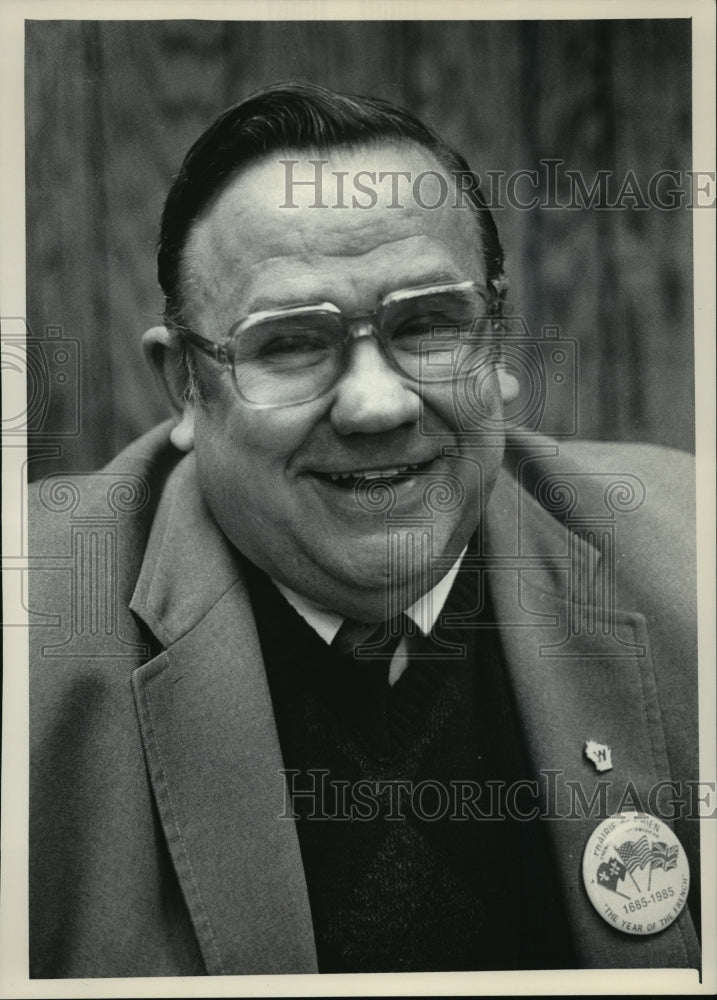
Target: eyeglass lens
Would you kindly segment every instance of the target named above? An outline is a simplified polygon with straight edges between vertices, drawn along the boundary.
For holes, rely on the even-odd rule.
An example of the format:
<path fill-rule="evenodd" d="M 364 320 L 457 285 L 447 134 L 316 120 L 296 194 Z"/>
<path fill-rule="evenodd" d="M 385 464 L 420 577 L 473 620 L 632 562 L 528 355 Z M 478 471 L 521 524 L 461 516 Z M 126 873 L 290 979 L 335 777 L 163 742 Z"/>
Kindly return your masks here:
<path fill-rule="evenodd" d="M 280 313 L 245 325 L 237 335 L 234 350 L 234 374 L 239 392 L 249 402 L 266 405 L 286 405 L 314 399 L 330 388 L 343 371 L 346 357 L 346 338 L 345 325 L 339 313 L 318 308 L 310 311 Z M 391 297 L 378 312 L 378 334 L 385 351 L 396 367 L 411 379 L 421 382 L 447 381 L 470 373 L 486 361 L 490 324 L 483 299 L 477 292 L 449 290 L 417 295 Z"/>

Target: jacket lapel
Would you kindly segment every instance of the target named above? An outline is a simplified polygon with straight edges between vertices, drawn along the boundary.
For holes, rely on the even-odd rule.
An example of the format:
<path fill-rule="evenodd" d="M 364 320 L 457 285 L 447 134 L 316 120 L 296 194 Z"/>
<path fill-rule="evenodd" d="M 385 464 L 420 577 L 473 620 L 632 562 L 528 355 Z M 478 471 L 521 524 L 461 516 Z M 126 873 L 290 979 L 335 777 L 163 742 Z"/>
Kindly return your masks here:
<path fill-rule="evenodd" d="M 699 965 L 699 948 L 687 908 L 672 926 L 656 935 L 630 935 L 608 925 L 595 911 L 582 884 L 582 857 L 588 839 L 603 817 L 623 809 L 649 809 L 651 788 L 670 777 L 645 619 L 640 614 L 616 610 L 606 617 L 601 607 L 599 587 L 605 583 L 597 550 L 561 525 L 507 475 L 502 476 L 489 506 L 486 556 L 496 617 L 500 624 L 505 658 L 530 757 L 541 789 L 558 874 L 581 964 L 592 967 L 678 967 Z M 589 738 L 612 748 L 612 770 L 599 773 L 583 752 Z"/>
<path fill-rule="evenodd" d="M 159 815 L 209 974 L 256 974 L 317 971 L 309 904 L 294 821 L 279 818 L 285 810 L 281 757 L 261 654 L 249 600 L 232 553 L 199 496 L 191 455 L 174 471 L 161 500 L 131 606 L 167 648 L 161 654 L 135 671 L 133 685 L 146 757 Z"/>

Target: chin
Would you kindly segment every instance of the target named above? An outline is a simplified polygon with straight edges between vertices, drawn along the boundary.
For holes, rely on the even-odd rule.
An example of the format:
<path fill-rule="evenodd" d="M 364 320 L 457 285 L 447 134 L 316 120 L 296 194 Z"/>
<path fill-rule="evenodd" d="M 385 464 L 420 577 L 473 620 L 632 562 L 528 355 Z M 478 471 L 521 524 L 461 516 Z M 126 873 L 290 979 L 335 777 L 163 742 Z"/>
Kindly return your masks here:
<path fill-rule="evenodd" d="M 328 561 L 324 564 L 339 590 L 353 592 L 358 594 L 385 593 L 389 586 L 390 577 L 389 572 L 389 563 L 385 545 L 379 550 L 367 551 L 368 547 L 357 553 L 355 558 L 336 560 L 335 553 L 333 559 Z"/>
<path fill-rule="evenodd" d="M 367 551 L 367 545 L 357 551 L 355 558 L 337 562 L 335 558 L 326 565 L 332 580 L 327 582 L 320 603 L 330 609 L 356 618 L 368 620 L 382 620 L 410 606 L 438 581 L 431 572 L 431 555 L 435 553 L 430 533 L 424 529 L 405 529 L 391 538 L 394 543 L 388 553 L 387 548 L 388 535 L 384 536 L 380 550 Z"/>

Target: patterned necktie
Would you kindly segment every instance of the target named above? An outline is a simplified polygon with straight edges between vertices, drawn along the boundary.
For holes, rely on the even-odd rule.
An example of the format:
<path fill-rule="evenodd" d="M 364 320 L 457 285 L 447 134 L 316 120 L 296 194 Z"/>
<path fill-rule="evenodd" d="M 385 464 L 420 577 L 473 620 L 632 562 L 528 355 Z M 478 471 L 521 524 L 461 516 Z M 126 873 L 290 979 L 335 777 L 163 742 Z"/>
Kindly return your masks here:
<path fill-rule="evenodd" d="M 413 632 L 415 625 L 403 615 L 399 615 L 392 619 L 377 623 L 365 623 L 349 618 L 345 619 L 331 644 L 331 649 L 343 660 L 357 665 L 382 664 L 387 668 L 402 637 Z"/>
<path fill-rule="evenodd" d="M 392 658 L 401 639 L 415 628 L 414 623 L 402 614 L 393 619 L 378 623 L 368 624 L 349 619 L 345 620 L 331 644 L 331 650 L 335 655 L 335 669 L 332 674 L 332 686 L 337 696 L 340 709 L 349 724 L 378 752 L 385 753 L 390 749 L 389 722 L 389 707 L 391 691 L 389 684 L 389 671 Z"/>

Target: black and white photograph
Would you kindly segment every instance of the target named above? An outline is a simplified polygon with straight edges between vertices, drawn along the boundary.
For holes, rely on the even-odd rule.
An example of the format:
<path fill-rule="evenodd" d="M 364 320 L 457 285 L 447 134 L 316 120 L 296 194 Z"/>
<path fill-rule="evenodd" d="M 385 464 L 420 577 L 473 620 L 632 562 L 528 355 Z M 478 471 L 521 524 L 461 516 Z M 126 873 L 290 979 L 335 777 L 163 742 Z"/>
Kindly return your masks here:
<path fill-rule="evenodd" d="M 715 5 L 697 0 L 680 4 L 218 4 L 10 3 L 3 13 L 2 205 L 3 547 L 4 645 L 0 996 L 482 995 L 500 993 L 713 993 L 717 982 L 714 569 L 715 124 L 713 86 Z"/>

